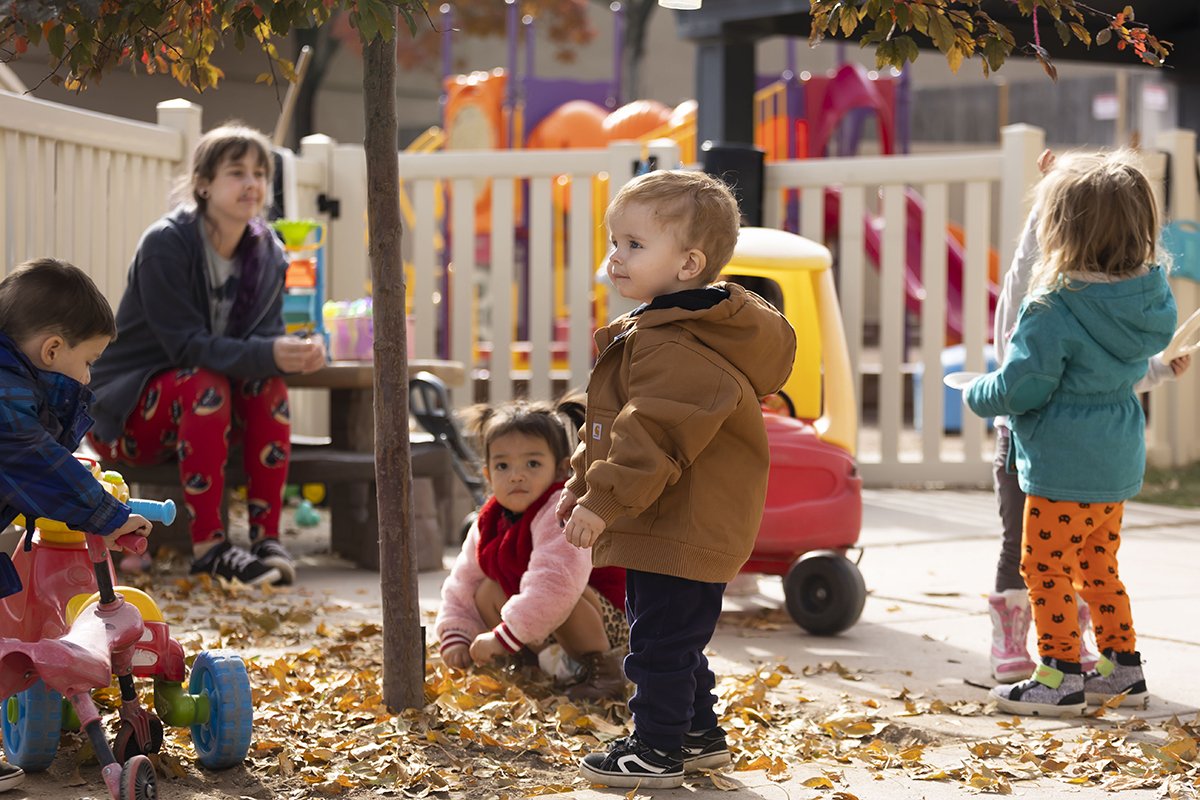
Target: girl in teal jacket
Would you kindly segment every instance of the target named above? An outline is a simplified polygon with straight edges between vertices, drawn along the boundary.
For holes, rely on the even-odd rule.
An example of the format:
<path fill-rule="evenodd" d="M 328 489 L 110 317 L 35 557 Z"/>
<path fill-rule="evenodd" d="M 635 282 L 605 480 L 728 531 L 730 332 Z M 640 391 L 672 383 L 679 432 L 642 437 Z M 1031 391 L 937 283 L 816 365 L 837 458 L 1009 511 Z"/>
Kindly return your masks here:
<path fill-rule="evenodd" d="M 1035 271 L 1002 367 L 974 381 L 964 393 L 970 409 L 981 416 L 1008 415 L 1012 434 L 1011 458 L 1026 496 L 1021 569 L 1029 591 L 1041 660 L 1031 680 L 992 689 L 1000 711 L 1018 714 L 1083 713 L 1088 702 L 1103 702 L 1126 691 L 1125 703 L 1144 702 L 1147 696 L 1129 605 L 1117 568 L 1123 501 L 1140 492 L 1145 463 L 1144 414 L 1132 387 L 1146 374 L 1148 359 L 1169 344 L 1176 322 L 1176 308 L 1163 268 L 1154 265 L 1158 218 L 1150 184 L 1125 152 L 1069 155 L 1059 160 L 1038 189 L 1043 215 L 1037 232 L 1044 256 Z M 1093 672 L 1083 675 L 1078 660 L 1080 634 L 1075 599 L 1076 589 L 1089 606 L 1103 657 Z"/>

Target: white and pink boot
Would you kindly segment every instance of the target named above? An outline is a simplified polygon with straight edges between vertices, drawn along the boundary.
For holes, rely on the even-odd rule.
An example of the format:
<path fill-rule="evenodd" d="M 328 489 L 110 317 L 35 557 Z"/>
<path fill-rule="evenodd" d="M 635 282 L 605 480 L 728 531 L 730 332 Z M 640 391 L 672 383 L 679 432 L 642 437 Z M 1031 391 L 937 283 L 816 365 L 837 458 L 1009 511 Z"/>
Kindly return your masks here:
<path fill-rule="evenodd" d="M 990 661 L 993 677 L 1002 684 L 1015 683 L 1029 678 L 1034 673 L 1035 665 L 1028 655 L 1026 642 L 1031 621 L 1031 609 L 1027 591 L 1023 589 L 1012 589 L 989 596 L 989 610 L 993 631 Z"/>
<path fill-rule="evenodd" d="M 1096 667 L 1101 657 L 1093 629 L 1090 608 L 1083 598 L 1077 595 L 1078 623 L 1081 636 L 1080 640 L 1079 659 L 1082 670 L 1085 675 Z"/>

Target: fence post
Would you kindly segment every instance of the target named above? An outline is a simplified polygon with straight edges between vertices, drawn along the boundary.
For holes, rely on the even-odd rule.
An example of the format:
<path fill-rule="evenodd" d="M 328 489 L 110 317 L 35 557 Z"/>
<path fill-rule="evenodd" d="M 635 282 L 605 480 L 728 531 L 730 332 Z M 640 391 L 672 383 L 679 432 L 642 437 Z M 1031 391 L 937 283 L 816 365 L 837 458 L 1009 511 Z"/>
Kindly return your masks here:
<path fill-rule="evenodd" d="M 1154 466 L 1179 468 L 1193 462 L 1200 454 L 1195 417 L 1198 408 L 1197 397 L 1198 388 L 1196 369 L 1191 369 L 1181 378 L 1150 393 L 1150 408 L 1147 441 L 1147 461 Z M 1197 216 L 1196 133 L 1188 130 L 1169 130 L 1156 137 L 1155 145 L 1169 154 L 1168 175 L 1170 196 L 1166 198 L 1169 216 L 1161 220 L 1165 224 L 1173 220 L 1195 220 Z M 1200 291 L 1194 282 L 1184 279 L 1170 280 L 1181 323 L 1200 305 Z"/>
<path fill-rule="evenodd" d="M 1010 265 L 1026 218 L 1032 205 L 1031 188 L 1041 179 L 1036 160 L 1045 148 L 1045 132 L 1038 127 L 1025 124 L 1014 124 L 1001 128 L 1002 150 L 1004 165 L 1000 194 L 1000 224 L 998 240 L 1000 280 Z"/>
<path fill-rule="evenodd" d="M 191 169 L 191 157 L 201 136 L 202 124 L 202 107 L 185 99 L 178 98 L 160 102 L 156 106 L 157 122 L 159 126 L 179 131 L 183 138 L 183 145 L 180 164 L 181 172 Z"/>
<path fill-rule="evenodd" d="M 331 280 L 328 284 L 328 298 L 334 300 L 349 300 L 364 296 L 369 272 L 369 261 L 366 244 L 366 161 L 362 145 L 340 145 L 333 149 L 327 201 L 338 203 L 336 213 L 331 211 L 329 261 L 339 266 L 331 272 Z"/>

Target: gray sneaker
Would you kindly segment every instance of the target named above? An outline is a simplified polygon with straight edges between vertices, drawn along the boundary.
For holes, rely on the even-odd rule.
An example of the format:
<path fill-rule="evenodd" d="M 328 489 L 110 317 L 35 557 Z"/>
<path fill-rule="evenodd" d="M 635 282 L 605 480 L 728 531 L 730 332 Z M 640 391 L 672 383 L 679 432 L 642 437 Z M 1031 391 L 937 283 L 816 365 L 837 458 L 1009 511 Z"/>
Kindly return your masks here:
<path fill-rule="evenodd" d="M 1138 652 L 1120 652 L 1106 648 L 1095 669 L 1084 676 L 1084 688 L 1087 704 L 1101 705 L 1121 693 L 1127 694 L 1119 705 L 1127 707 L 1144 708 L 1148 706 L 1149 697 Z"/>
<path fill-rule="evenodd" d="M 1065 662 L 1043 656 L 1032 677 L 1019 683 L 996 686 L 990 691 L 990 696 L 997 701 L 997 708 L 1002 712 L 1021 715 L 1052 716 L 1056 717 L 1082 715 L 1086 709 L 1082 672 L 1078 663 Z"/>

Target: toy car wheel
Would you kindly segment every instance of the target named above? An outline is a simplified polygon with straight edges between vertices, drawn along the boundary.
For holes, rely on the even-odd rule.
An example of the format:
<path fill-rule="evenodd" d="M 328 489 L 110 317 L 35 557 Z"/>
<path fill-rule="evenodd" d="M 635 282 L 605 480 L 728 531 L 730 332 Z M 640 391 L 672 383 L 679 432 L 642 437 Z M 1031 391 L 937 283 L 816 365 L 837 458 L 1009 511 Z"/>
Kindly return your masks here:
<path fill-rule="evenodd" d="M 856 565 L 836 551 L 813 551 L 804 555 L 793 564 L 783 581 L 787 611 L 798 626 L 815 635 L 832 635 L 847 629 L 859 619 L 865 603 L 866 591 L 864 580 Z"/>
<path fill-rule="evenodd" d="M 62 697 L 58 692 L 49 690 L 41 680 L 26 689 L 9 698 L 5 705 L 2 723 L 3 743 L 7 761 L 29 772 L 44 771 L 52 764 L 57 752 L 61 727 Z"/>
<path fill-rule="evenodd" d="M 163 723 L 155 716 L 148 713 L 148 719 L 150 738 L 146 751 L 138 744 L 132 723 L 126 721 L 122 722 L 113 750 L 115 756 L 122 763 L 126 763 L 136 755 L 156 753 L 161 750 L 164 734 Z"/>
<path fill-rule="evenodd" d="M 247 755 L 252 738 L 253 710 L 249 680 L 242 657 L 233 651 L 216 650 L 200 652 L 193 663 L 189 683 L 189 694 L 208 696 L 210 711 L 208 722 L 191 725 L 193 744 L 200 763 L 208 769 L 223 769 L 241 763 Z"/>
<path fill-rule="evenodd" d="M 145 755 L 136 755 L 127 761 L 122 768 L 120 777 L 119 800 L 157 800 L 156 776 L 153 764 Z"/>

